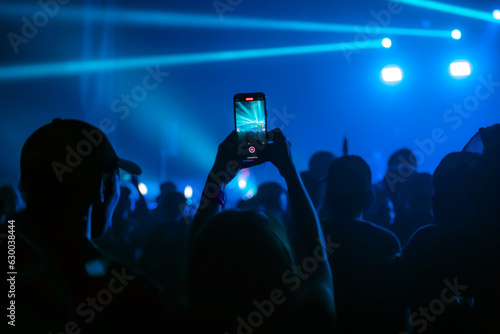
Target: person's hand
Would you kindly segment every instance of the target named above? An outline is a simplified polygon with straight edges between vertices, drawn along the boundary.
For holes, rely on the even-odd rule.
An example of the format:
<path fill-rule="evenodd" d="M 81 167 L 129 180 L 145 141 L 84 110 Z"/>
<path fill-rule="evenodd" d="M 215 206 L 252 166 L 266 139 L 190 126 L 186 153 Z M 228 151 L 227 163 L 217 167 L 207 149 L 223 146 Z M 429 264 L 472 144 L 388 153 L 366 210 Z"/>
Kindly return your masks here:
<path fill-rule="evenodd" d="M 112 225 L 112 216 L 120 197 L 120 186 L 118 172 L 116 169 L 116 171 L 104 174 L 101 179 L 101 183 L 99 191 L 99 194 L 92 204 L 91 223 L 91 238 L 95 238 L 100 236 Z"/>
<path fill-rule="evenodd" d="M 235 177 L 239 170 L 257 165 L 265 162 L 265 159 L 261 158 L 248 162 L 243 162 L 244 155 L 238 153 L 238 134 L 234 129 L 224 140 L 223 142 L 219 144 L 215 161 L 211 171 L 216 175 L 225 174 L 222 178 L 223 183 L 227 184 Z"/>
<path fill-rule="evenodd" d="M 287 176 L 294 171 L 295 167 L 292 160 L 291 149 L 291 144 L 283 134 L 279 128 L 276 128 L 268 133 L 268 141 L 272 141 L 273 143 L 267 145 L 265 155 L 267 161 L 269 161 L 275 165 L 283 177 Z"/>

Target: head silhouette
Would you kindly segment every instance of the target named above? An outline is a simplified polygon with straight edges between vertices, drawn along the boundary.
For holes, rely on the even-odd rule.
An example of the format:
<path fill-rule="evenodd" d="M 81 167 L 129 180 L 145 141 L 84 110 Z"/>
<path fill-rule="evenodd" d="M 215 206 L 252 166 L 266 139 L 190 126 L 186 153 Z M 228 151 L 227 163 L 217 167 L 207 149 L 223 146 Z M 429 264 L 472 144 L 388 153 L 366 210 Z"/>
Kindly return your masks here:
<path fill-rule="evenodd" d="M 371 170 L 367 164 L 360 156 L 343 156 L 336 159 L 332 162 L 328 170 L 327 185 L 325 203 L 334 215 L 352 218 L 359 217 L 364 210 L 368 208 L 373 197 L 371 186 Z"/>
<path fill-rule="evenodd" d="M 336 157 L 330 152 L 326 151 L 319 151 L 314 153 L 312 157 L 310 158 L 309 163 L 309 170 L 315 178 L 320 179 L 326 177 L 328 172 L 328 168 L 331 163 Z"/>
<path fill-rule="evenodd" d="M 110 218 L 119 198 L 118 173 L 118 168 L 122 168 L 130 173 L 139 174 L 142 170 L 134 163 L 118 158 L 109 141 L 101 130 L 87 123 L 76 120 L 67 120 L 55 119 L 52 123 L 45 125 L 33 133 L 24 144 L 21 156 L 21 181 L 26 193 L 28 215 L 34 224 L 39 233 L 52 233 L 56 231 L 63 233 L 74 224 L 81 221 L 89 215 L 89 210 L 93 203 L 106 203 L 105 214 Z M 94 226 L 93 233 L 102 233 L 104 226 Z"/>
<path fill-rule="evenodd" d="M 496 124 L 486 128 L 481 128 L 478 132 L 465 147 L 463 152 L 468 152 L 480 154 L 474 167 L 473 185 L 471 199 L 476 206 L 477 213 L 480 220 L 484 222 L 488 221 L 496 225 L 500 219 L 500 207 L 498 204 L 500 201 L 500 171 L 500 124 Z"/>
<path fill-rule="evenodd" d="M 188 292 L 193 310 L 197 313 L 226 315 L 234 319 L 239 315 L 244 314 L 253 306 L 252 302 L 256 300 L 260 301 L 269 298 L 270 292 L 283 286 L 282 276 L 285 271 L 290 269 L 292 265 L 292 255 L 283 226 L 277 221 L 264 214 L 251 211 L 225 211 L 213 218 L 200 232 L 194 240 L 188 272 Z"/>
<path fill-rule="evenodd" d="M 472 213 L 471 204 L 469 198 L 471 186 L 471 172 L 480 154 L 466 152 L 462 153 L 458 152 L 453 152 L 444 157 L 434 172 L 432 181 L 434 192 L 432 198 L 432 208 L 436 223 L 440 225 L 445 225 L 452 224 L 457 225 L 468 216 L 470 217 Z"/>

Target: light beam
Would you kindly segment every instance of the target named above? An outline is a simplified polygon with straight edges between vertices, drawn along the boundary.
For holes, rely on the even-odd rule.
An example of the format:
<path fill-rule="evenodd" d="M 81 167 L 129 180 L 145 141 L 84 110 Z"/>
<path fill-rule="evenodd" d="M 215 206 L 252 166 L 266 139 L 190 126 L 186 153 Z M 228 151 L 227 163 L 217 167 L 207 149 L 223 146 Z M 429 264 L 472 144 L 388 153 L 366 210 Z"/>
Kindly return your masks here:
<path fill-rule="evenodd" d="M 128 25 L 157 26 L 177 26 L 197 28 L 230 29 L 277 30 L 347 33 L 369 33 L 366 26 L 316 22 L 284 20 L 277 20 L 261 18 L 228 17 L 223 20 L 214 15 L 172 12 L 160 12 L 133 10 L 111 10 L 88 8 L 68 7 L 64 6 L 49 20 L 63 20 L 68 24 L 80 23 L 84 18 L 89 20 Z M 378 34 L 393 35 L 400 35 L 449 38 L 449 30 L 414 29 L 408 28 L 384 27 L 377 27 Z M 24 15 L 28 17 L 41 10 L 40 6 L 13 5 L 0 5 L 0 16 L 18 18 Z"/>
<path fill-rule="evenodd" d="M 494 18 L 490 12 L 485 12 L 478 10 L 437 2 L 433 1 L 415 0 L 400 0 L 401 3 L 428 9 L 447 13 L 486 21 L 491 22 L 499 23 L 499 21 Z"/>
<path fill-rule="evenodd" d="M 147 66 L 178 66 L 207 63 L 248 59 L 306 54 L 315 53 L 333 52 L 374 48 L 382 48 L 381 40 L 373 40 L 371 41 L 326 44 L 273 48 L 238 50 L 224 51 L 151 56 L 131 58 L 82 61 L 71 61 L 52 63 L 8 66 L 0 67 L 0 81 L 59 76 L 75 75 L 90 72 L 121 70 L 139 68 L 143 68 Z"/>

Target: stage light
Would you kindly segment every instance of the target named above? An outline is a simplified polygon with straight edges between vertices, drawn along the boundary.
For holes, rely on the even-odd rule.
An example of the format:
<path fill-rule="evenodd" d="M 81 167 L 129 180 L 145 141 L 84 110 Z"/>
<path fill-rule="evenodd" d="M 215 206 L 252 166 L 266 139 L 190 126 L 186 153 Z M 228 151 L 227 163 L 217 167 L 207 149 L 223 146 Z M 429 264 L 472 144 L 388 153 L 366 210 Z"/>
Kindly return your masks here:
<path fill-rule="evenodd" d="M 456 29 L 452 31 L 451 35 L 453 39 L 459 40 L 461 38 L 461 34 L 460 30 Z"/>
<path fill-rule="evenodd" d="M 390 48 L 392 46 L 392 42 L 391 39 L 387 38 L 385 38 L 382 40 L 382 44 L 384 48 Z"/>
<path fill-rule="evenodd" d="M 500 20 L 500 10 L 496 9 L 497 10 L 494 10 L 492 14 L 493 14 L 493 18 L 497 20 Z"/>
<path fill-rule="evenodd" d="M 473 9 L 442 3 L 434 1 L 422 0 L 400 0 L 401 3 L 428 9 L 471 18 L 492 22 L 498 23 L 498 20 L 493 17 L 490 12 L 485 12 Z"/>
<path fill-rule="evenodd" d="M 147 186 L 143 183 L 139 183 L 138 187 L 139 191 L 142 195 L 146 195 L 148 191 Z"/>
<path fill-rule="evenodd" d="M 50 20 L 65 20 L 72 23 L 83 19 L 117 24 L 149 26 L 175 26 L 201 28 L 224 29 L 282 30 L 317 32 L 333 32 L 361 34 L 367 33 L 367 26 L 362 26 L 317 22 L 266 19 L 231 16 L 221 20 L 215 15 L 209 15 L 190 13 L 168 12 L 159 12 L 135 10 L 112 10 L 93 8 L 65 7 L 61 10 Z M 442 30 L 394 28 L 379 26 L 379 34 L 392 34 L 437 37 L 447 37 L 447 32 Z M 31 15 L 40 10 L 40 6 L 26 5 L 13 5 L 0 5 L 0 16 L 18 17 L 25 15 Z"/>
<path fill-rule="evenodd" d="M 18 79 L 48 77 L 72 75 L 90 72 L 97 72 L 138 68 L 143 68 L 149 66 L 178 66 L 207 63 L 282 56 L 316 53 L 335 52 L 344 52 L 350 50 L 356 50 L 382 47 L 380 39 L 362 42 L 355 42 L 312 45 L 274 48 L 222 51 L 169 55 L 165 55 L 131 58 L 98 60 L 82 61 L 71 61 L 56 63 L 51 63 L 28 65 L 20 65 L 0 67 L 0 81 Z M 150 70 L 155 71 L 154 67 Z"/>
<path fill-rule="evenodd" d="M 403 73 L 400 67 L 395 65 L 390 65 L 383 68 L 381 74 L 383 81 L 390 84 L 395 84 L 401 81 L 403 77 Z"/>
<path fill-rule="evenodd" d="M 245 189 L 247 185 L 247 184 L 246 180 L 242 179 L 243 180 L 239 180 L 238 185 L 240 189 Z"/>
<path fill-rule="evenodd" d="M 459 78 L 464 78 L 470 75 L 471 73 L 471 66 L 469 62 L 461 60 L 462 61 L 455 61 L 450 64 L 449 69 L 450 74 L 454 77 Z"/>
<path fill-rule="evenodd" d="M 242 198 L 245 202 L 246 201 L 250 199 L 254 196 L 254 190 L 252 189 L 250 189 L 246 194 L 242 196 Z"/>
<path fill-rule="evenodd" d="M 184 195 L 186 199 L 191 199 L 193 195 L 193 188 L 189 185 L 185 187 L 184 191 Z"/>

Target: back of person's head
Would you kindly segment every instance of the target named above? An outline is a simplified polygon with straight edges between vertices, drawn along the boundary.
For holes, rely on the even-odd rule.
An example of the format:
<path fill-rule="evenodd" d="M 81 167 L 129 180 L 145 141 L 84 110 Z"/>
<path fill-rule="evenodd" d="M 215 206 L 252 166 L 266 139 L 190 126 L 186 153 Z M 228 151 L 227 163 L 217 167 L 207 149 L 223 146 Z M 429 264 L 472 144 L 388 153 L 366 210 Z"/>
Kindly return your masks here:
<path fill-rule="evenodd" d="M 287 206 L 287 193 L 283 187 L 277 183 L 273 182 L 268 182 L 260 185 L 258 188 L 256 196 L 260 206 L 263 211 L 269 210 L 272 211 L 285 211 Z"/>
<path fill-rule="evenodd" d="M 284 272 L 291 269 L 293 262 L 292 254 L 284 228 L 279 222 L 262 213 L 251 211 L 233 211 L 221 212 L 206 224 L 191 244 L 191 255 L 188 268 L 188 293 L 192 310 L 198 316 L 216 319 L 226 319 L 230 323 L 239 316 L 246 317 L 250 312 L 255 310 L 254 301 L 268 300 L 271 292 L 276 289 L 286 290 L 282 278 Z M 288 306 L 282 305 L 278 307 L 285 309 Z"/>
<path fill-rule="evenodd" d="M 182 216 L 182 214 L 186 200 L 185 196 L 179 192 L 174 192 L 164 195 L 162 198 L 158 208 L 162 210 L 167 220 L 171 222 L 179 220 Z"/>
<path fill-rule="evenodd" d="M 156 201 L 159 206 L 162 201 L 162 198 L 167 195 L 172 193 L 177 192 L 177 187 L 173 182 L 167 181 L 168 182 L 163 182 L 160 186 L 160 194 L 157 198 Z"/>
<path fill-rule="evenodd" d="M 312 155 L 309 161 L 309 170 L 317 179 L 321 179 L 326 177 L 328 172 L 328 168 L 335 157 L 331 152 L 325 151 L 318 151 Z"/>
<path fill-rule="evenodd" d="M 398 168 L 398 166 L 402 165 L 406 165 L 411 166 L 415 168 L 417 167 L 417 164 L 416 159 L 411 150 L 407 149 L 408 148 L 403 148 L 393 153 L 390 157 L 388 161 L 388 169 Z"/>
<path fill-rule="evenodd" d="M 479 129 L 478 133 L 474 136 L 464 149 L 464 151 L 476 153 L 480 155 L 474 168 L 472 198 L 477 208 L 477 214 L 481 221 L 489 221 L 494 224 L 498 224 L 500 220 L 500 193 L 500 123 L 489 127 Z"/>
<path fill-rule="evenodd" d="M 433 187 L 432 208 L 436 223 L 440 225 L 458 225 L 467 217 L 471 215 L 471 203 L 469 199 L 471 182 L 471 171 L 480 155 L 475 153 L 463 152 L 452 152 L 444 157 L 434 172 L 432 182 Z"/>
<path fill-rule="evenodd" d="M 101 130 L 87 123 L 76 120 L 55 120 L 35 131 L 24 144 L 21 156 L 21 181 L 27 197 L 27 208 L 29 217 L 35 223 L 40 222 L 38 228 L 52 231 L 67 228 L 66 225 L 54 226 L 58 224 L 71 224 L 87 215 L 91 204 L 102 199 L 103 192 L 111 189 L 104 189 L 103 182 L 107 183 L 106 175 L 114 173 L 119 167 L 133 174 L 140 174 L 141 170 L 138 166 L 131 162 L 119 159 L 109 141 Z"/>
<path fill-rule="evenodd" d="M 373 198 L 370 167 L 360 156 L 343 156 L 336 159 L 332 162 L 328 170 L 326 195 L 325 199 L 325 203 L 332 212 L 353 218 L 359 216 L 361 212 L 368 208 Z"/>
<path fill-rule="evenodd" d="M 415 157 L 410 149 L 404 148 L 393 153 L 388 161 L 388 168 L 386 172 L 382 183 L 383 189 L 395 205 L 396 212 L 401 210 L 401 205 L 404 206 L 407 200 L 405 197 L 408 185 L 407 181 L 413 178 L 417 173 L 417 162 Z"/>
<path fill-rule="evenodd" d="M 168 181 L 163 183 L 160 186 L 160 191 L 162 195 L 164 195 L 178 191 L 176 185 L 172 182 Z"/>

